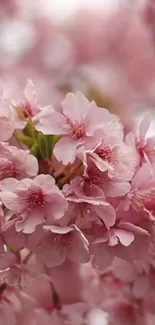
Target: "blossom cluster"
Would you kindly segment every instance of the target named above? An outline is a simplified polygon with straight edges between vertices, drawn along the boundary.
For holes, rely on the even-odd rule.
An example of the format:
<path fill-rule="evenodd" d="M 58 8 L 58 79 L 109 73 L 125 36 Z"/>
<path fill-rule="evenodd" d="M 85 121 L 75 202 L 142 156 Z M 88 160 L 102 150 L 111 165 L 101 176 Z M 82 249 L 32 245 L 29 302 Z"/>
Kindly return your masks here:
<path fill-rule="evenodd" d="M 51 105 L 41 106 L 38 102 L 35 87 L 31 80 L 28 80 L 22 100 L 17 101 L 6 98 L 5 91 L 1 90 L 0 119 L 0 297 L 0 321 L 8 325 L 29 324 L 78 325 L 86 324 L 90 325 L 107 324 L 154 324 L 155 317 L 154 308 L 154 292 L 155 270 L 154 266 L 155 226 L 155 137 L 148 137 L 147 133 L 151 122 L 151 116 L 146 115 L 141 123 L 137 135 L 132 132 L 125 134 L 123 125 L 118 117 L 102 107 L 98 107 L 94 101 L 90 101 L 80 92 L 68 93 L 58 108 Z"/>

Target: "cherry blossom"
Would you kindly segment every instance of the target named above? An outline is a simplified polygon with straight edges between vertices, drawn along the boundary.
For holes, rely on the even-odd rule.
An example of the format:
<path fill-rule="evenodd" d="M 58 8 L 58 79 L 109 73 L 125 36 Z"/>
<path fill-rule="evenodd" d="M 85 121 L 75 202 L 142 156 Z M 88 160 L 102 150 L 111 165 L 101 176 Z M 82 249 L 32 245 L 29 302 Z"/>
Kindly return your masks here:
<path fill-rule="evenodd" d="M 56 187 L 54 179 L 49 175 L 39 175 L 33 180 L 29 179 L 25 179 L 20 181 L 12 178 L 4 180 L 4 182 L 1 182 L 1 187 L 2 191 L 0 194 L 2 201 L 8 209 L 19 215 L 15 218 L 16 230 L 21 232 L 21 230 L 25 233 L 32 233 L 35 229 L 36 225 L 43 223 L 47 221 L 51 221 L 62 217 L 67 206 L 67 203 L 64 197 L 58 188 Z"/>
<path fill-rule="evenodd" d="M 102 136 L 100 131 L 98 132 L 106 123 L 118 118 L 116 116 L 112 115 L 105 109 L 98 108 L 94 102 L 89 102 L 85 96 L 79 92 L 74 93 L 76 94 L 69 93 L 66 97 L 62 104 L 62 112 L 55 111 L 50 114 L 40 118 L 40 120 L 36 127 L 37 129 L 45 134 L 49 134 L 62 135 L 62 137 L 57 143 L 54 149 L 54 153 L 57 159 L 65 164 L 71 163 L 75 160 L 78 149 L 83 146 L 88 150 L 92 145 L 94 146 L 100 141 Z M 65 151 L 68 155 L 64 156 Z"/>
<path fill-rule="evenodd" d="M 139 133 L 137 137 L 132 133 L 129 133 L 126 138 L 128 144 L 129 142 L 130 146 L 135 147 L 139 156 L 139 160 L 143 162 L 149 161 L 150 163 L 154 163 L 155 161 L 155 153 L 154 148 L 155 140 L 154 136 L 150 137 L 147 136 L 148 131 L 151 124 L 151 117 L 150 115 L 146 115 L 142 120 L 139 127 Z"/>
<path fill-rule="evenodd" d="M 16 128 L 21 129 L 25 127 L 27 118 L 33 118 L 36 114 L 40 112 L 40 109 L 37 102 L 37 96 L 36 92 L 35 87 L 32 81 L 29 79 L 27 82 L 24 92 L 24 97 L 25 97 L 24 101 L 13 101 L 12 105 L 12 109 L 14 117 Z"/>
<path fill-rule="evenodd" d="M 117 177 L 121 178 L 124 180 L 131 180 L 131 179 L 135 172 L 138 161 L 136 152 L 129 146 L 125 143 L 124 142 L 117 144 L 116 139 L 110 142 L 111 138 L 106 137 L 106 141 L 105 138 L 100 145 L 96 147 L 94 151 L 90 154 L 90 158 L 95 164 L 98 169 L 103 172 L 108 170 L 108 174 L 110 178 Z M 129 159 L 130 156 L 130 161 Z"/>
<path fill-rule="evenodd" d="M 44 106 L 39 106 L 34 84 L 29 79 L 24 92 L 24 101 L 5 101 L 2 95 L 2 113 L 6 119 L 6 123 L 2 128 L 2 139 L 0 135 L 0 322 L 9 325 L 43 325 L 97 325 L 101 324 L 152 325 L 155 319 L 155 285 L 155 224 L 155 182 L 154 137 L 148 137 L 151 116 L 145 116 L 138 129 L 127 134 L 123 124 L 118 117 L 87 98 L 82 92 L 78 91 L 64 95 L 64 101 L 59 100 L 63 95 L 64 88 L 57 102 Z M 37 149 L 43 151 L 39 155 Z"/>
<path fill-rule="evenodd" d="M 25 177 L 33 177 L 37 175 L 38 171 L 38 164 L 37 160 L 34 156 L 30 154 L 28 150 L 22 150 L 12 146 L 7 146 L 2 144 L 1 146 L 0 161 L 0 180 L 7 179 L 5 178 L 13 177 L 19 179 L 19 180 L 24 178 Z"/>
<path fill-rule="evenodd" d="M 144 163 L 139 169 L 132 180 L 131 185 L 131 189 L 127 195 L 126 194 L 125 200 L 121 202 L 122 207 L 124 204 L 124 209 L 127 210 L 132 206 L 133 209 L 137 211 L 146 211 L 148 207 L 148 213 L 149 211 L 149 205 L 151 208 L 151 203 L 153 203 L 155 192 L 155 188 L 154 167 L 154 163 L 152 166 L 148 163 Z"/>
<path fill-rule="evenodd" d="M 108 233 L 99 228 L 98 236 L 92 241 L 91 249 L 91 253 L 93 254 L 94 265 L 98 266 L 100 270 L 104 270 L 111 265 L 113 261 L 116 256 L 122 258 L 126 260 L 132 261 L 136 259 L 139 260 L 146 258 L 149 250 L 149 233 L 145 230 L 132 224 L 124 222 L 120 222 L 117 226 L 117 224 L 113 227 L 111 229 Z M 142 254 L 140 254 L 140 251 L 137 246 L 138 242 L 141 246 Z M 104 259 L 100 258 L 104 255 Z"/>
<path fill-rule="evenodd" d="M 63 227 L 57 226 L 45 225 L 44 228 L 45 232 L 43 237 L 40 242 L 38 237 L 38 242 L 35 249 L 36 254 L 39 260 L 44 263 L 49 267 L 53 267 L 61 264 L 68 258 L 74 262 L 85 263 L 89 261 L 89 252 L 88 247 L 89 243 L 81 231 L 74 225 Z"/>
<path fill-rule="evenodd" d="M 87 164 L 86 173 L 85 171 L 86 176 L 90 181 L 93 184 L 100 188 L 106 196 L 111 197 L 123 196 L 127 193 L 128 193 L 130 189 L 130 185 L 129 182 L 123 180 L 121 176 L 119 178 L 118 174 L 117 176 L 109 177 L 109 174 L 107 170 L 103 172 L 99 169 L 93 161 L 88 156 Z"/>

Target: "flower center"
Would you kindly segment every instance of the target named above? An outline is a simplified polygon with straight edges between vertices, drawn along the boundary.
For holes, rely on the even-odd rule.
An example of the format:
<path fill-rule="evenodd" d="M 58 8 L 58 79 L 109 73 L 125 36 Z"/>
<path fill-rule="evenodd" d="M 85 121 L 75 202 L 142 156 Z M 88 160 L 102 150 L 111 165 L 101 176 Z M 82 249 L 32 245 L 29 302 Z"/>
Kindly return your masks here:
<path fill-rule="evenodd" d="M 66 252 L 68 256 L 71 252 L 72 242 L 72 234 L 70 232 L 64 235 L 53 234 L 52 239 L 52 245 L 55 246 L 56 246 L 56 248 L 60 255 L 62 255 Z"/>
<path fill-rule="evenodd" d="M 92 183 L 98 186 L 98 187 L 102 187 L 102 186 L 107 184 L 111 181 L 110 180 L 106 171 L 105 172 L 101 172 L 95 165 L 96 164 L 91 163 L 88 168 L 87 171 L 88 176 Z"/>
<path fill-rule="evenodd" d="M 30 103 L 26 101 L 25 103 L 21 103 L 21 106 L 20 107 L 21 111 L 25 118 L 33 117 L 35 115 L 31 107 Z"/>
<path fill-rule="evenodd" d="M 95 153 L 103 160 L 109 162 L 110 164 L 111 160 L 113 162 L 117 162 L 117 152 L 115 148 L 113 149 L 111 149 L 107 146 L 103 147 L 105 148 L 96 149 Z"/>
<path fill-rule="evenodd" d="M 44 195 L 41 189 L 35 190 L 29 189 L 28 192 L 26 200 L 27 204 L 28 202 L 29 208 L 30 210 L 37 206 L 43 207 L 45 203 L 45 200 Z"/>
<path fill-rule="evenodd" d="M 69 121 L 69 124 L 71 128 L 71 138 L 75 140 L 78 140 L 84 136 L 85 136 L 85 127 L 84 123 L 78 124 L 80 123 L 75 122 L 77 123 L 71 123 L 73 122 Z"/>

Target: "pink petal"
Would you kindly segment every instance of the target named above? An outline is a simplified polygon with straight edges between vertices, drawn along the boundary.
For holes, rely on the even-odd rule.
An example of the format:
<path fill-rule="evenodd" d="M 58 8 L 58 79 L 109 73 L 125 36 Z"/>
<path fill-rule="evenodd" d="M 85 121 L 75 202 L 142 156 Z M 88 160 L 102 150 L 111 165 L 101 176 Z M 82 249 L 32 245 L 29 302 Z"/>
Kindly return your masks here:
<path fill-rule="evenodd" d="M 53 151 L 56 158 L 65 165 L 67 165 L 69 163 L 73 163 L 76 157 L 76 155 L 77 141 L 75 141 L 68 137 L 64 137 L 60 139 L 55 146 Z"/>
<path fill-rule="evenodd" d="M 105 191 L 106 195 L 112 197 L 123 196 L 129 192 L 130 190 L 130 184 L 127 182 L 123 182 L 113 181 L 109 183 L 109 186 L 107 183 L 107 188 L 105 185 Z"/>
<path fill-rule="evenodd" d="M 51 175 L 47 175 L 41 174 L 39 176 L 38 174 L 34 180 L 33 184 L 44 189 L 48 188 L 47 189 L 53 188 L 54 185 L 55 187 L 55 180 Z"/>
<path fill-rule="evenodd" d="M 36 128 L 37 130 L 42 132 L 43 134 L 48 135 L 46 134 L 55 135 L 62 135 L 67 133 L 67 131 L 65 129 L 66 123 L 67 125 L 66 119 L 61 113 L 57 112 L 50 112 L 50 114 L 44 117 L 40 118 L 39 123 L 37 123 Z"/>
<path fill-rule="evenodd" d="M 31 186 L 33 184 L 33 180 L 28 178 L 24 178 L 23 180 L 18 181 L 18 184 L 17 182 L 15 191 L 20 197 L 20 195 L 22 196 L 24 192 L 28 190 Z"/>
<path fill-rule="evenodd" d="M 94 132 L 93 137 L 91 136 L 87 136 L 85 139 L 84 147 L 80 147 L 78 150 L 78 155 L 81 160 L 84 160 L 83 156 L 85 155 L 85 150 L 89 152 L 90 150 L 90 153 L 93 149 L 93 151 L 102 143 L 103 137 L 103 131 L 102 131 L 98 129 Z"/>
<path fill-rule="evenodd" d="M 16 222 L 15 227 L 17 232 L 22 231 L 26 234 L 30 234 L 35 231 L 37 225 L 41 224 L 45 221 L 44 217 L 43 210 L 38 208 L 36 208 L 24 215 L 23 216 L 23 220 L 19 221 Z"/>
<path fill-rule="evenodd" d="M 152 116 L 148 115 L 144 117 L 140 125 L 139 131 L 139 135 L 141 139 L 145 139 L 146 134 L 149 128 L 151 121 L 151 117 Z"/>
<path fill-rule="evenodd" d="M 139 275 L 139 276 L 135 282 L 134 281 L 133 288 L 133 293 L 134 297 L 138 299 L 142 299 L 147 295 L 149 288 L 149 277 L 146 275 Z"/>
<path fill-rule="evenodd" d="M 54 226 L 50 225 L 46 225 L 42 227 L 46 230 L 49 230 L 53 233 L 62 234 L 66 234 L 73 231 L 74 229 L 74 228 L 70 226 L 71 227 L 67 226 L 66 227 Z"/>
<path fill-rule="evenodd" d="M 9 191 L 7 192 L 13 191 L 15 190 L 18 183 L 18 180 L 14 178 L 7 178 L 0 182 L 0 189 L 3 191 Z"/>
<path fill-rule="evenodd" d="M 86 132 L 87 136 L 92 136 L 96 130 L 101 129 L 110 119 L 110 115 L 109 111 L 103 108 L 101 108 L 97 107 L 95 103 L 93 101 L 91 109 L 88 114 L 86 121 L 86 126 L 87 130 Z"/>
<path fill-rule="evenodd" d="M 97 185 L 91 184 L 88 183 L 88 186 L 86 181 L 85 184 L 78 187 L 74 190 L 75 194 L 81 198 L 84 197 L 86 199 L 87 196 L 87 199 L 91 201 L 91 200 L 95 199 L 96 201 L 96 198 L 102 198 L 104 200 L 105 197 L 103 192 Z"/>
<path fill-rule="evenodd" d="M 98 267 L 100 271 L 105 271 L 110 265 L 111 267 L 112 262 L 114 258 L 114 254 L 113 249 L 106 244 L 95 244 L 97 245 L 92 245 L 90 250 L 90 254 L 93 255 L 93 266 L 96 267 L 96 266 Z"/>
<path fill-rule="evenodd" d="M 117 278 L 124 282 L 132 282 L 137 276 L 137 272 L 135 266 L 127 261 L 118 258 L 114 259 L 114 260 L 112 265 L 114 274 Z"/>
<path fill-rule="evenodd" d="M 65 261 L 67 254 L 66 247 L 62 247 L 61 242 L 61 241 L 57 240 L 56 244 L 53 239 L 54 239 L 53 235 L 51 234 L 52 235 L 46 238 L 43 238 L 42 242 L 37 246 L 37 250 L 36 252 L 38 260 L 45 264 L 49 267 L 54 267 L 60 265 Z M 61 238 L 59 239 L 61 240 Z"/>
<path fill-rule="evenodd" d="M 20 204 L 18 196 L 14 193 L 8 192 L 0 192 L 0 197 L 5 206 L 10 210 L 14 211 L 12 212 L 20 213 L 21 211 L 21 204 Z"/>
<path fill-rule="evenodd" d="M 9 229 L 5 231 L 3 237 L 4 235 L 4 240 L 7 246 L 9 247 L 13 247 L 13 248 L 18 250 L 25 247 L 26 245 L 26 240 L 25 235 L 21 232 L 17 232 L 14 225 L 10 227 L 9 228 Z"/>
<path fill-rule="evenodd" d="M 29 177 L 33 177 L 37 175 L 38 174 L 38 170 L 39 168 L 37 159 L 32 155 L 29 154 L 27 157 L 25 164 L 25 167 L 24 165 L 27 175 L 29 175 Z"/>
<path fill-rule="evenodd" d="M 103 172 L 109 169 L 112 171 L 114 171 L 114 170 L 111 166 L 107 161 L 105 161 L 98 156 L 97 154 L 93 153 L 91 155 L 91 159 L 98 169 Z"/>
<path fill-rule="evenodd" d="M 62 103 L 63 111 L 64 115 L 69 119 L 74 122 L 81 122 L 83 117 L 87 115 L 91 107 L 91 104 L 87 99 L 81 92 L 77 91 L 75 94 L 71 93 L 69 93 L 67 94 L 65 99 Z"/>
<path fill-rule="evenodd" d="M 147 236 L 145 235 L 149 236 L 149 235 L 148 231 L 140 227 L 130 223 L 126 222 L 121 222 L 119 225 L 120 228 L 128 231 L 131 232 L 136 235 L 143 235 Z"/>
<path fill-rule="evenodd" d="M 61 195 L 57 194 L 53 194 L 51 198 L 51 202 L 47 203 L 45 203 L 44 207 L 44 211 L 45 217 L 49 222 L 53 220 L 54 219 L 61 219 L 59 218 L 63 217 L 64 213 L 67 209 L 68 205 L 67 202 Z"/>
<path fill-rule="evenodd" d="M 96 197 L 91 197 L 83 196 L 77 197 L 79 196 L 69 195 L 71 196 L 67 197 L 67 200 L 70 202 L 80 203 L 84 202 L 89 204 L 93 206 L 92 207 L 94 206 L 95 209 L 96 206 L 100 206 L 102 204 L 104 206 L 109 206 L 110 204 L 103 199 L 105 198 L 98 197 L 100 198 Z"/>
<path fill-rule="evenodd" d="M 32 119 L 35 124 L 39 122 L 41 119 L 42 118 L 47 118 L 51 115 L 50 114 L 55 112 L 54 108 L 50 105 L 49 105 L 42 107 L 40 111 L 34 116 L 33 115 Z"/>
<path fill-rule="evenodd" d="M 94 209 L 97 215 L 100 219 L 104 221 L 105 224 L 108 229 L 114 225 L 115 223 L 116 218 L 116 214 L 114 209 L 110 204 L 107 206 L 103 205 L 105 204 L 100 204 L 99 206 L 95 206 Z"/>
<path fill-rule="evenodd" d="M 134 147 L 135 147 L 135 137 L 133 133 L 134 132 L 131 132 L 127 134 L 125 138 L 125 141 L 129 146 Z"/>
<path fill-rule="evenodd" d="M 144 188 L 145 190 L 145 186 L 146 186 L 149 179 L 152 178 L 152 172 L 151 165 L 148 163 L 144 163 L 142 166 L 137 172 L 133 180 L 132 181 L 132 187 L 134 188 L 138 188 L 136 189 Z"/>
<path fill-rule="evenodd" d="M 37 98 L 36 93 L 35 86 L 32 81 L 32 80 L 29 79 L 27 82 L 24 92 L 25 97 L 28 102 L 32 104 L 32 105 L 34 108 L 37 104 Z"/>
<path fill-rule="evenodd" d="M 0 141 L 6 141 L 10 139 L 14 131 L 14 126 L 12 122 L 7 118 L 4 116 L 5 117 L 1 116 L 0 117 Z"/>
<path fill-rule="evenodd" d="M 128 246 L 126 246 L 124 250 L 120 252 L 122 256 L 121 257 L 121 258 L 129 260 L 131 262 L 134 260 L 141 261 L 141 260 L 143 261 L 148 259 L 149 252 L 150 242 L 149 236 L 136 236 L 133 242 Z"/>
<path fill-rule="evenodd" d="M 119 240 L 121 244 L 125 246 L 129 246 L 134 240 L 134 234 L 126 231 L 124 230 L 119 229 L 115 229 L 114 232 L 114 236 L 116 236 Z"/>
<path fill-rule="evenodd" d="M 71 251 L 69 256 L 70 258 L 73 262 L 82 263 L 87 263 L 89 260 L 89 251 L 88 246 L 89 244 L 87 240 L 81 231 L 74 225 L 75 230 L 74 231 L 72 234 Z"/>

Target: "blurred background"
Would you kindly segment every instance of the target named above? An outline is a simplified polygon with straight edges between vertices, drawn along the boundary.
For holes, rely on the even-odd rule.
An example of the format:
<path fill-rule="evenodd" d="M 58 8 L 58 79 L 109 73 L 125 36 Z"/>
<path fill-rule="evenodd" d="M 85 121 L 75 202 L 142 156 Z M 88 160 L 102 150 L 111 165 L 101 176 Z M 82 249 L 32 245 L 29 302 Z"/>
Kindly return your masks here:
<path fill-rule="evenodd" d="M 40 104 L 46 104 L 51 103 L 58 107 L 66 92 L 80 90 L 90 99 L 94 99 L 98 105 L 108 108 L 112 112 L 119 114 L 125 126 L 126 132 L 130 131 L 146 112 L 151 111 L 154 115 L 155 94 L 155 0 L 26 0 L 0 0 L 0 77 L 3 83 L 6 95 L 14 99 L 23 97 L 23 92 L 27 79 L 32 79 L 36 86 Z"/>

